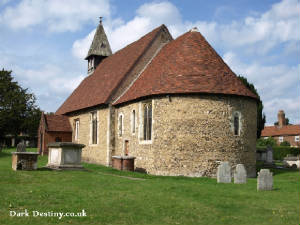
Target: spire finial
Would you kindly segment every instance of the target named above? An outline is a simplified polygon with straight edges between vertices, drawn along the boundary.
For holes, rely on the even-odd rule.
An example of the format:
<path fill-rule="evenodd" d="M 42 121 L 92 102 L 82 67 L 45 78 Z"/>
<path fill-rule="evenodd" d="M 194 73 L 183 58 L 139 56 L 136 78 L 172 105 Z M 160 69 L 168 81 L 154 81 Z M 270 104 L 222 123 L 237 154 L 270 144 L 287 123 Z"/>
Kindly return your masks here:
<path fill-rule="evenodd" d="M 100 18 L 100 23 L 102 26 L 102 19 L 103 17 L 102 16 L 98 18 Z"/>

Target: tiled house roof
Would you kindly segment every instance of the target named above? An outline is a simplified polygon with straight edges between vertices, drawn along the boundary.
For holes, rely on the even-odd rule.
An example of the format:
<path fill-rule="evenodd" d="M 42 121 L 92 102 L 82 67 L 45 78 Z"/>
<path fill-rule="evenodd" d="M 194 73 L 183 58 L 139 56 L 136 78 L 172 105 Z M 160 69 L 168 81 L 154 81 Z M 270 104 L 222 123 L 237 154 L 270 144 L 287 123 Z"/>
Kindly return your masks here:
<path fill-rule="evenodd" d="M 101 63 L 97 68 L 93 74 L 85 78 L 81 83 L 73 92 L 63 104 L 57 111 L 56 114 L 63 114 L 74 111 L 106 103 L 112 92 L 117 88 L 119 84 L 126 75 L 135 64 L 159 32 L 161 30 L 165 28 L 164 24 L 146 35 L 137 41 L 129 45 L 110 56 L 104 59 Z"/>
<path fill-rule="evenodd" d="M 263 137 L 279 136 L 294 135 L 300 135 L 300 125 L 286 125 L 282 127 L 274 126 L 268 126 L 263 129 L 261 135 Z"/>
<path fill-rule="evenodd" d="M 119 98 L 114 104 L 118 104 L 142 97 L 151 95 L 181 93 L 204 93 L 227 94 L 245 96 L 251 97 L 257 99 L 256 95 L 246 87 L 225 63 L 222 59 L 199 32 L 194 32 L 190 31 L 165 45 L 141 75 L 124 95 Z"/>
<path fill-rule="evenodd" d="M 71 132 L 72 132 L 72 130 L 68 117 L 63 115 L 50 115 L 44 114 L 46 126 L 46 130 L 48 131 Z"/>

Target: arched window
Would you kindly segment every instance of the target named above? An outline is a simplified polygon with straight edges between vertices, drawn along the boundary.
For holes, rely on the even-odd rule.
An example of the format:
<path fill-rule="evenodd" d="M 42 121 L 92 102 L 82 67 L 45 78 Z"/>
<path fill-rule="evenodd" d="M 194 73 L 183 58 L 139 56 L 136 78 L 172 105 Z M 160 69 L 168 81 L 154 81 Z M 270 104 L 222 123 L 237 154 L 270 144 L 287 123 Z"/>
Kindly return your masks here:
<path fill-rule="evenodd" d="M 150 102 L 148 102 L 144 104 L 143 115 L 144 113 L 143 118 L 144 119 L 143 122 L 144 122 L 143 127 L 144 128 L 143 133 L 143 140 L 151 140 L 152 132 L 152 103 Z"/>

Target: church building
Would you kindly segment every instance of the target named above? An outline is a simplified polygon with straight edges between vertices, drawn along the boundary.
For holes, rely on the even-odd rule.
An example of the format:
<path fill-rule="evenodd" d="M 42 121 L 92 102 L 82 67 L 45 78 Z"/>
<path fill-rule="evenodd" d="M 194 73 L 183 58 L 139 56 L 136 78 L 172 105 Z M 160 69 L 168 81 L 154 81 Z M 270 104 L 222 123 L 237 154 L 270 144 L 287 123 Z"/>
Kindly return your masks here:
<path fill-rule="evenodd" d="M 156 175 L 185 176 L 199 177 L 204 176 L 216 176 L 217 167 L 221 161 L 229 161 L 233 168 L 240 163 L 244 164 L 250 177 L 255 176 L 256 152 L 257 107 L 258 97 L 245 86 L 200 33 L 196 27 L 178 37 L 174 40 L 166 26 L 162 25 L 117 52 L 112 52 L 101 20 L 86 58 L 88 63 L 87 76 L 58 109 L 55 114 L 67 117 L 71 126 L 73 142 L 84 144 L 85 147 L 82 152 L 82 161 L 111 166 L 113 156 L 127 155 L 136 157 L 135 164 L 135 169 Z"/>

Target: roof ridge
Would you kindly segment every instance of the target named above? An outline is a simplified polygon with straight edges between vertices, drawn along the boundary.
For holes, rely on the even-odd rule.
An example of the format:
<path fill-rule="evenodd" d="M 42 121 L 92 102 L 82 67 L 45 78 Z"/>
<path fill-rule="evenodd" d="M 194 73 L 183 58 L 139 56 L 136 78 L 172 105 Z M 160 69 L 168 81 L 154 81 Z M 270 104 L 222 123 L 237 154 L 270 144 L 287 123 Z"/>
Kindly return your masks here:
<path fill-rule="evenodd" d="M 111 99 L 125 79 L 126 79 L 129 73 L 133 70 L 140 60 L 145 54 L 151 46 L 158 36 L 162 30 L 166 28 L 164 24 L 162 24 L 162 25 L 156 28 L 139 39 L 139 40 L 135 41 L 136 42 L 138 41 L 157 29 L 155 36 L 152 39 L 144 49 L 142 53 L 139 56 L 134 62 L 130 68 L 126 71 L 124 76 L 123 77 L 116 86 L 111 92 L 109 96 L 107 98 L 105 102 L 108 104 L 112 99 Z M 151 61 L 154 57 L 150 60 Z M 127 47 L 126 45 L 125 49 Z M 124 94 L 123 92 L 122 96 Z M 148 63 L 147 64 L 148 66 Z"/>
<path fill-rule="evenodd" d="M 138 75 L 129 85 L 122 93 L 122 94 L 117 97 L 112 103 L 113 104 L 117 102 L 130 88 L 134 83 L 140 76 L 145 70 L 152 61 L 161 50 L 162 48 L 168 44 L 169 43 L 165 43 L 163 44 L 159 47 L 151 58 L 139 73 Z"/>

